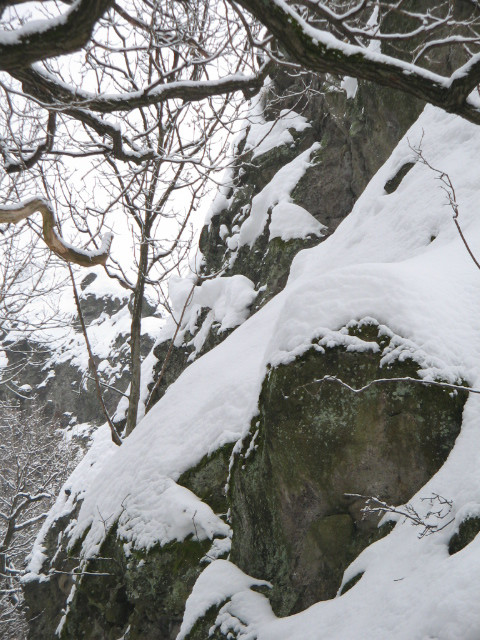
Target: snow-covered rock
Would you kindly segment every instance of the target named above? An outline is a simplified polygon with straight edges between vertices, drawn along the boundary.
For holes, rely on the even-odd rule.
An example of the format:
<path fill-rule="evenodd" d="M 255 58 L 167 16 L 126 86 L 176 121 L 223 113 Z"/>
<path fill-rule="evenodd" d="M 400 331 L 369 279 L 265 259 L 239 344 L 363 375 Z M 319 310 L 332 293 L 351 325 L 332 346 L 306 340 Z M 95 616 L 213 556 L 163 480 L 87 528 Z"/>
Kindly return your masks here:
<path fill-rule="evenodd" d="M 477 217 L 480 128 L 428 106 L 371 180 L 346 219 L 327 237 L 322 235 L 321 218 L 302 205 L 298 190 L 310 173 L 314 141 L 309 141 L 254 190 L 230 193 L 203 236 L 217 243 L 206 255 L 203 277 L 226 257 L 217 276 L 197 284 L 192 279 L 173 283 L 172 302 L 183 332 L 177 347 L 186 357 L 197 349 L 197 359 L 182 371 L 119 449 L 100 438 L 78 468 L 53 508 L 33 551 L 28 584 L 32 597 L 54 581 L 69 551 L 87 574 L 77 577 L 68 602 L 58 597 L 54 619 L 64 637 L 75 637 L 94 623 L 103 634 L 200 640 L 209 636 L 263 640 L 378 639 L 477 639 L 480 628 L 479 597 L 480 431 L 478 426 L 480 377 L 480 273 L 467 252 L 435 173 L 414 151 L 417 144 L 430 165 L 448 174 L 455 187 L 461 228 L 474 255 L 480 255 L 480 223 Z M 316 235 L 315 245 L 296 252 L 285 287 L 258 303 L 261 280 L 246 273 L 247 256 L 306 237 Z M 380 523 L 378 513 L 363 518 L 364 495 L 386 500 L 394 509 Z M 204 350 L 202 328 L 208 316 L 223 338 Z M 100 590 L 87 575 L 105 567 L 109 576 Z M 175 336 L 172 327 L 165 329 L 165 345 Z"/>

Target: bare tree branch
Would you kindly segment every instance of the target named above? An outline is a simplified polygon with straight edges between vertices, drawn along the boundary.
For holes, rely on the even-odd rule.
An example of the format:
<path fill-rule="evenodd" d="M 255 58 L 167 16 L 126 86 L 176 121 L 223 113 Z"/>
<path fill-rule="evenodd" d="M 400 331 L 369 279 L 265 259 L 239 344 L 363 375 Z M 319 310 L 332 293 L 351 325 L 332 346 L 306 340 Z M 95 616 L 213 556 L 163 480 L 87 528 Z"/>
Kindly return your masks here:
<path fill-rule="evenodd" d="M 469 95 L 480 82 L 480 54 L 476 54 L 465 64 L 448 77 L 434 73 L 424 68 L 355 44 L 344 42 L 326 30 L 318 28 L 303 18 L 298 11 L 283 0 L 234 0 L 266 26 L 279 42 L 291 61 L 310 71 L 335 74 L 341 76 L 351 76 L 405 92 L 421 100 L 439 107 L 450 113 L 456 114 L 475 124 L 480 124 L 480 107 L 469 100 Z M 338 16 L 329 17 L 329 25 L 338 27 Z"/>
<path fill-rule="evenodd" d="M 102 246 L 99 250 L 89 251 L 75 248 L 68 244 L 59 236 L 55 230 L 56 223 L 55 216 L 50 203 L 41 198 L 32 198 L 15 207 L 0 207 L 0 223 L 17 224 L 37 212 L 41 212 L 43 219 L 43 237 L 45 242 L 52 252 L 67 262 L 77 264 L 84 267 L 91 267 L 99 264 L 104 265 L 108 257 L 112 240 L 113 238 L 112 234 L 106 234 L 103 238 Z"/>
<path fill-rule="evenodd" d="M 219 96 L 241 91 L 247 99 L 256 94 L 273 68 L 273 63 L 267 62 L 252 77 L 241 74 L 230 75 L 213 81 L 183 80 L 159 84 L 155 83 L 140 90 L 121 94 L 94 94 L 60 83 L 53 75 L 45 73 L 38 67 L 25 68 L 11 73 L 21 83 L 25 92 L 53 108 L 64 111 L 69 108 L 84 109 L 104 114 L 120 111 L 128 111 L 176 99 L 182 100 L 186 102 L 199 101 L 215 96 Z M 73 115 L 77 111 L 69 111 Z"/>
<path fill-rule="evenodd" d="M 42 21 L 33 21 L 18 29 L 9 31 L 4 30 L 0 35 L 0 70 L 9 72 L 26 67 L 35 62 L 77 51 L 87 44 L 90 39 L 93 28 L 97 22 L 112 4 L 112 0 L 77 0 L 65 13 L 57 17 Z"/>
<path fill-rule="evenodd" d="M 347 493 L 345 497 L 365 500 L 365 505 L 362 510 L 364 517 L 370 514 L 379 514 L 384 515 L 389 513 L 400 516 L 409 521 L 414 526 L 422 528 L 418 534 L 419 539 L 441 531 L 454 522 L 455 518 L 451 518 L 446 522 L 442 523 L 449 515 L 453 508 L 453 502 L 436 493 L 432 493 L 430 497 L 420 498 L 423 503 L 427 502 L 430 509 L 424 514 L 420 514 L 416 508 L 410 503 L 398 507 L 391 505 L 377 497 L 351 493 Z"/>
<path fill-rule="evenodd" d="M 102 392 L 100 386 L 100 382 L 95 361 L 87 331 L 79 297 L 72 269 L 69 263 L 68 267 L 69 271 L 76 305 L 89 358 L 89 365 L 95 381 L 97 396 L 106 420 L 111 432 L 112 441 L 119 446 L 122 444 L 122 440 L 119 435 L 109 415 L 105 405 Z"/>

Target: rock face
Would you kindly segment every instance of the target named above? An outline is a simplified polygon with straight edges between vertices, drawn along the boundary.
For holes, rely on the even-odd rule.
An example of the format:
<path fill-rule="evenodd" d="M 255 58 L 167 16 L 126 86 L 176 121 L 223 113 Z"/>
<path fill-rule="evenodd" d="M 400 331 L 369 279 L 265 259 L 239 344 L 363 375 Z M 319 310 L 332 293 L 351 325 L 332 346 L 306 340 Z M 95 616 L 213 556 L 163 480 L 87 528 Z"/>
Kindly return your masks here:
<path fill-rule="evenodd" d="M 77 639 L 173 640 L 180 631 L 186 602 L 196 580 L 209 561 L 230 554 L 230 559 L 244 572 L 272 583 L 268 598 L 276 615 L 285 616 L 302 610 L 316 602 L 334 597 L 340 588 L 344 571 L 361 550 L 391 531 L 390 522 L 378 527 L 378 516 L 361 512 L 366 499 L 347 495 L 380 496 L 392 505 L 407 502 L 444 463 L 459 432 L 465 395 L 413 382 L 387 382 L 371 387 L 359 396 L 333 379 L 318 382 L 327 375 L 358 388 L 377 378 L 417 378 L 418 363 L 408 359 L 381 367 L 380 360 L 390 342 L 373 324 L 347 328 L 362 347 L 353 350 L 340 347 L 313 347 L 290 364 L 271 368 L 263 383 L 258 412 L 247 435 L 238 444 L 221 446 L 177 479 L 177 483 L 193 492 L 232 525 L 232 544 L 212 544 L 194 535 L 162 546 L 133 551 L 112 522 L 96 557 L 83 564 L 83 575 L 72 580 L 55 571 L 72 572 L 82 543 L 69 547 L 68 528 L 76 517 L 76 510 L 55 522 L 44 541 L 43 579 L 32 579 L 24 586 L 30 621 L 30 639 L 41 640 L 54 637 L 57 627 L 60 638 Z M 225 201 L 201 232 L 200 247 L 204 260 L 200 275 L 247 276 L 258 293 L 249 311 L 254 314 L 285 286 L 292 258 L 302 249 L 316 245 L 335 230 L 418 113 L 421 106 L 409 99 L 362 83 L 352 99 L 337 87 L 328 88 L 320 78 L 311 79 L 312 92 L 305 103 L 297 104 L 295 81 L 280 73 L 264 97 L 264 118 L 273 122 L 286 109 L 300 110 L 311 126 L 290 132 L 292 140 L 257 156 L 245 147 L 248 131 L 237 146 L 238 160 L 225 193 Z M 240 245 L 232 240 L 252 213 L 252 202 L 283 168 L 317 143 L 304 172 L 290 194 L 290 202 L 305 209 L 326 228 L 321 239 L 315 233 L 286 240 L 268 237 L 273 205 L 268 208 L 266 223 L 253 242 Z M 210 351 L 235 329 L 221 330 L 220 322 L 211 321 L 206 307 L 181 335 L 154 398 L 158 401 L 191 360 Z M 205 640 L 223 602 L 219 602 L 199 618 L 186 637 L 192 640 Z M 156 347 L 158 377 L 170 344 L 167 340 Z M 453 540 L 451 554 L 465 543 Z M 204 341 L 194 341 L 203 327 Z M 225 637 L 217 628 L 210 637 Z M 471 540 L 469 530 L 460 533 Z"/>
<path fill-rule="evenodd" d="M 234 531 L 231 560 L 249 575 L 260 575 L 274 584 L 270 597 L 275 614 L 282 617 L 303 610 L 315 602 L 335 597 L 340 587 L 344 571 L 362 549 L 389 531 L 388 522 L 378 529 L 378 517 L 362 513 L 366 500 L 348 495 L 379 496 L 390 504 L 405 504 L 443 464 L 459 433 L 466 394 L 451 397 L 448 390 L 405 382 L 388 382 L 374 386 L 358 395 L 335 381 L 315 382 L 327 376 L 341 376 L 342 382 L 358 389 L 374 379 L 414 377 L 419 365 L 407 361 L 380 368 L 381 354 L 389 343 L 376 335 L 375 327 L 363 327 L 360 335 L 380 345 L 382 351 L 357 353 L 336 347 L 319 354 L 314 348 L 292 364 L 272 369 L 264 383 L 260 400 L 260 413 L 233 466 L 229 494 Z"/>
<path fill-rule="evenodd" d="M 370 179 L 385 161 L 398 141 L 419 114 L 423 105 L 408 96 L 361 82 L 354 98 L 348 98 L 346 93 L 321 77 L 309 77 L 309 90 L 299 101 L 298 94 L 304 87 L 303 83 L 279 71 L 262 97 L 263 117 L 273 126 L 282 115 L 291 110 L 301 113 L 310 126 L 299 132 L 291 128 L 291 142 L 273 148 L 259 155 L 245 148 L 250 126 L 236 146 L 237 160 L 225 188 L 226 202 L 202 229 L 198 247 L 204 259 L 200 271 L 200 276 L 209 277 L 221 272 L 223 277 L 240 274 L 250 278 L 259 293 L 251 311 L 258 310 L 285 286 L 293 258 L 299 251 L 316 245 L 320 239 L 314 235 L 284 241 L 280 238 L 269 239 L 268 223 L 252 246 L 246 245 L 234 250 L 229 247 L 229 239 L 236 228 L 249 216 L 253 199 L 269 184 L 279 170 L 315 144 L 319 145 L 303 175 L 290 194 L 292 202 L 304 208 L 323 226 L 322 237 L 329 237 L 348 214 Z M 188 333 L 170 358 L 164 377 L 153 396 L 156 402 L 188 364 L 192 357 L 205 353 L 225 338 L 229 332 L 219 332 L 214 323 L 200 351 L 190 344 L 195 335 Z M 155 369 L 158 377 L 169 347 L 169 343 L 160 343 L 154 348 L 159 363 Z M 197 324 L 198 331 L 202 326 L 202 317 Z"/>
<path fill-rule="evenodd" d="M 71 427 L 78 423 L 102 424 L 105 419 L 98 400 L 95 384 L 88 366 L 88 358 L 79 319 L 75 316 L 66 323 L 67 329 L 71 327 L 75 330 L 48 342 L 27 338 L 4 342 L 5 354 L 8 359 L 8 367 L 14 370 L 23 385 L 27 385 L 20 402 L 28 403 L 33 396 L 37 405 L 43 407 L 47 416 L 52 418 L 62 427 Z M 126 390 L 129 380 L 129 345 L 127 340 L 129 331 L 129 294 L 119 287 L 112 286 L 103 290 L 96 273 L 89 273 L 78 283 L 82 312 L 92 346 L 100 379 L 103 383 L 103 398 L 108 411 L 113 416 L 122 392 Z M 153 338 L 145 333 L 142 345 L 142 357 L 146 356 L 153 346 Z M 0 398 L 18 400 L 19 396 L 9 391 L 8 387 L 0 386 Z M 152 316 L 155 309 L 145 301 L 145 316 Z"/>

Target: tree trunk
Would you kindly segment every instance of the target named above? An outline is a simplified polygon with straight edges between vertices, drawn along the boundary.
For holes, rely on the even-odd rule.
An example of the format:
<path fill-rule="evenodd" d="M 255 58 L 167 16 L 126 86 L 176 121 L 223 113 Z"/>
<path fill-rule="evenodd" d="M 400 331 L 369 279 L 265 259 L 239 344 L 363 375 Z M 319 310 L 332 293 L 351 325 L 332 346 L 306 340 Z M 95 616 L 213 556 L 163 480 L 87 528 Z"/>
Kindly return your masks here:
<path fill-rule="evenodd" d="M 129 402 L 125 432 L 126 436 L 130 434 L 135 427 L 137 422 L 138 406 L 140 400 L 141 384 L 141 323 L 143 304 L 145 285 L 145 277 L 148 260 L 148 232 L 143 234 L 140 250 L 140 258 L 132 312 L 131 334 L 130 357 L 131 369 Z"/>

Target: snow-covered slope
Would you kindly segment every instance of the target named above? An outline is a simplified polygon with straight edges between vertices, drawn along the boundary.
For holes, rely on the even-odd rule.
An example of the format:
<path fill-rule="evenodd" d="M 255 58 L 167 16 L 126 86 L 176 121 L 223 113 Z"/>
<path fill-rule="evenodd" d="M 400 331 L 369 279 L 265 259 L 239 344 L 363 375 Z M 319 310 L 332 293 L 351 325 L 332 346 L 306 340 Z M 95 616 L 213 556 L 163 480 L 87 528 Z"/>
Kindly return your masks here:
<path fill-rule="evenodd" d="M 422 162 L 413 148 L 419 145 L 426 161 L 447 174 L 454 185 L 462 230 L 474 254 L 480 257 L 480 219 L 478 215 L 480 129 L 428 106 L 360 197 L 349 217 L 323 243 L 296 256 L 286 288 L 214 349 L 191 364 L 118 450 L 101 435 L 70 481 L 68 494 L 63 492 L 44 527 L 44 533 L 58 516 L 69 512 L 81 496 L 80 513 L 69 529 L 70 544 L 80 541 L 84 558 L 97 554 L 111 524 L 117 523 L 117 535 L 132 548 L 149 548 L 195 534 L 199 539 L 229 536 L 228 527 L 210 508 L 175 481 L 204 457 L 226 443 L 236 443 L 245 436 L 258 409 L 259 392 L 269 366 L 292 362 L 311 347 L 313 339 L 327 346 L 340 343 L 353 350 L 366 347 L 342 329 L 350 322 L 371 318 L 392 331 L 394 348 L 384 355 L 384 363 L 408 357 L 419 363 L 419 375 L 426 380 L 463 381 L 480 389 L 480 273 L 465 248 L 452 219 L 452 212 L 436 173 Z M 228 588 L 220 599 L 213 583 L 216 573 L 210 567 L 208 579 L 201 576 L 186 610 L 186 626 L 194 624 L 193 611 L 224 602 L 216 620 L 223 632 L 234 631 L 238 637 L 264 640 L 398 638 L 477 639 L 480 635 L 480 539 L 476 539 L 458 554 L 448 555 L 448 541 L 467 515 L 480 515 L 480 397 L 472 392 L 465 407 L 462 431 L 446 463 L 410 502 L 422 514 L 428 509 L 420 497 L 436 493 L 453 501 L 452 522 L 439 533 L 419 539 L 417 529 L 401 519 L 391 534 L 364 550 L 345 573 L 344 582 L 364 571 L 363 577 L 350 592 L 283 619 L 275 618 L 265 595 L 247 589 L 255 580 L 238 580 L 238 569 L 232 565 L 232 584 L 240 586 L 233 594 L 222 564 L 221 577 Z M 383 187 L 407 162 L 415 163 L 394 192 L 388 195 Z M 41 570 L 42 536 L 32 556 L 30 580 Z"/>

